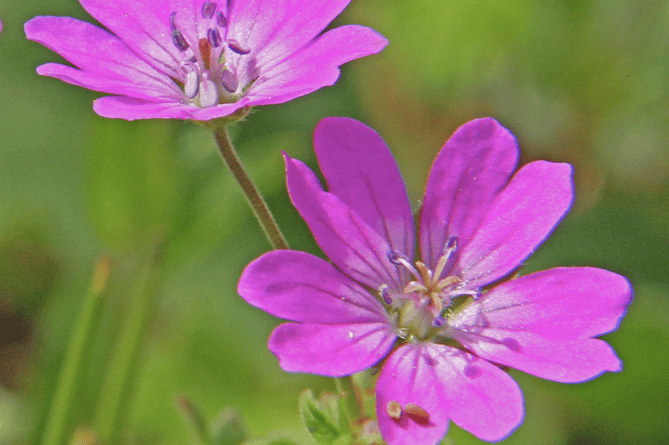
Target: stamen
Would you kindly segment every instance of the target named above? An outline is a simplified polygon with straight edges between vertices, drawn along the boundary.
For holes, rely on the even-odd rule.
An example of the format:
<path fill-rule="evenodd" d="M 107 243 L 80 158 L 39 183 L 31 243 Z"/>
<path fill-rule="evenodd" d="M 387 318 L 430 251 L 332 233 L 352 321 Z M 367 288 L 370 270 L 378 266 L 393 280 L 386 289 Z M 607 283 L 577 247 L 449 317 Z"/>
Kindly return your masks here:
<path fill-rule="evenodd" d="M 429 413 L 426 410 L 419 406 L 411 403 L 404 405 L 404 410 L 409 417 L 413 419 L 417 423 L 422 425 L 426 425 L 429 423 L 430 417 Z"/>
<path fill-rule="evenodd" d="M 404 258 L 402 254 L 395 252 L 391 252 L 387 255 L 390 262 L 398 266 L 403 266 L 413 275 L 416 280 L 421 281 L 423 277 L 409 261 L 405 258 Z"/>
<path fill-rule="evenodd" d="M 436 316 L 432 322 L 432 326 L 435 327 L 439 328 L 443 326 L 446 322 L 447 321 L 444 317 L 440 316 Z"/>
<path fill-rule="evenodd" d="M 250 53 L 251 49 L 243 46 L 237 41 L 233 39 L 231 39 L 227 41 L 228 47 L 234 52 L 240 55 L 245 55 Z"/>
<path fill-rule="evenodd" d="M 392 400 L 387 403 L 386 407 L 386 411 L 389 417 L 390 417 L 395 420 L 399 420 L 401 418 L 402 414 L 402 409 L 401 404 L 396 401 Z"/>
<path fill-rule="evenodd" d="M 217 25 L 223 28 L 227 27 L 227 21 L 223 13 L 219 10 L 220 11 L 216 11 L 215 16 Z"/>
<path fill-rule="evenodd" d="M 446 249 L 444 253 L 440 258 L 435 269 L 434 275 L 435 279 L 439 280 L 448 261 L 451 257 L 457 248 L 458 241 L 458 237 L 452 236 L 454 237 L 450 237 L 446 245 Z"/>
<path fill-rule="evenodd" d="M 175 23 L 176 12 L 172 12 L 170 19 L 171 33 L 173 42 L 176 47 L 181 51 L 185 51 L 190 46 L 183 35 L 178 29 Z"/>
<path fill-rule="evenodd" d="M 207 32 L 207 36 L 208 40 L 211 45 L 211 47 L 218 47 L 222 44 L 222 39 L 219 31 L 215 28 L 210 28 Z"/>
<path fill-rule="evenodd" d="M 204 72 L 202 76 L 202 80 L 201 84 L 199 97 L 200 101 L 202 107 L 208 107 L 213 106 L 218 104 L 219 96 L 218 89 L 215 83 L 210 79 L 209 80 L 208 72 Z"/>
<path fill-rule="evenodd" d="M 202 62 L 203 62 L 206 70 L 210 69 L 211 44 L 208 39 L 200 38 L 198 44 L 199 50 L 202 58 Z"/>
<path fill-rule="evenodd" d="M 208 1 L 207 1 L 203 4 L 202 9 L 202 17 L 206 19 L 208 19 L 212 18 L 216 10 L 217 5 L 216 2 Z"/>
<path fill-rule="evenodd" d="M 232 71 L 228 70 L 224 70 L 221 74 L 221 83 L 226 90 L 231 93 L 236 92 L 239 85 L 239 82 L 236 76 Z"/>
<path fill-rule="evenodd" d="M 390 295 L 389 286 L 385 284 L 384 284 L 380 286 L 379 291 L 380 296 L 383 298 L 384 302 L 388 305 L 392 304 L 392 299 Z"/>
<path fill-rule="evenodd" d="M 198 94 L 200 81 L 198 73 L 195 69 L 186 73 L 185 77 L 184 88 L 184 92 L 186 96 L 190 99 L 192 99 Z"/>

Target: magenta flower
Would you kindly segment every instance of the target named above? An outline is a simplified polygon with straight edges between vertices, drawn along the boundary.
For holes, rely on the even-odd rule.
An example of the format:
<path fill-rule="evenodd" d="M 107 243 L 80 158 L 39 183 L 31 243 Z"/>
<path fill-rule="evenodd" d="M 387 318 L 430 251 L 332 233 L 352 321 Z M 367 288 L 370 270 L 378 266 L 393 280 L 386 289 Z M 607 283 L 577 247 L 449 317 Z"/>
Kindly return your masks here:
<path fill-rule="evenodd" d="M 185 0 L 158 1 L 142 0 L 79 0 L 83 7 L 114 34 L 91 24 L 68 17 L 38 16 L 24 24 L 27 38 L 39 42 L 61 55 L 76 68 L 55 63 L 47 63 L 36 68 L 39 74 L 54 77 L 75 85 L 114 95 L 100 98 L 94 102 L 94 111 L 102 116 L 130 120 L 148 118 L 169 118 L 207 120 L 227 116 L 245 107 L 282 103 L 335 83 L 339 75 L 339 66 L 349 61 L 381 51 L 388 41 L 370 28 L 354 25 L 342 26 L 320 34 L 351 0 L 225 0 L 221 1 Z"/>
<path fill-rule="evenodd" d="M 509 131 L 490 118 L 471 121 L 456 131 L 438 154 L 430 174 L 420 216 L 419 239 L 422 261 L 414 262 L 414 221 L 402 178 L 384 141 L 371 129 L 353 119 L 326 118 L 316 128 L 313 145 L 329 190 L 325 192 L 314 174 L 302 162 L 286 157 L 288 189 L 292 200 L 331 262 L 297 251 L 272 251 L 251 262 L 242 274 L 237 291 L 247 302 L 289 322 L 276 327 L 268 343 L 285 371 L 344 377 L 383 362 L 376 389 L 377 417 L 383 437 L 390 445 L 435 444 L 446 434 L 449 419 L 483 440 L 498 441 L 510 434 L 523 420 L 523 397 L 517 384 L 499 365 L 509 366 L 557 382 L 583 382 L 608 371 L 621 371 L 621 362 L 608 344 L 594 337 L 615 330 L 633 296 L 626 278 L 596 267 L 557 268 L 508 280 L 569 210 L 573 196 L 571 165 L 541 161 L 531 162 L 511 177 L 518 159 L 517 143 Z"/>

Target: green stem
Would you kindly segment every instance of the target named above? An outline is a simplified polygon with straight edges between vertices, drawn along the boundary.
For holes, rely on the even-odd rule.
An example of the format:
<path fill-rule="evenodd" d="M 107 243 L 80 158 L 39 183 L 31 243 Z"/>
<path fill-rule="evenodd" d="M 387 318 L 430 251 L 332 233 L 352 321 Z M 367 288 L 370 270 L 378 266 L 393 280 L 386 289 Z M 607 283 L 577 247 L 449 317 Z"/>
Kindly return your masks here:
<path fill-rule="evenodd" d="M 72 407 L 73 395 L 83 367 L 85 351 L 89 348 L 93 330 L 96 325 L 95 321 L 100 312 L 101 296 L 106 285 L 111 266 L 109 260 L 105 258 L 97 262 L 90 286 L 79 315 L 62 365 L 43 436 L 42 445 L 61 445 L 70 439 L 66 435 Z"/>
<path fill-rule="evenodd" d="M 141 266 L 128 293 L 129 301 L 128 307 L 129 312 L 125 320 L 121 323 L 122 328 L 113 354 L 109 363 L 105 384 L 102 389 L 96 414 L 96 424 L 100 442 L 109 445 L 114 445 L 119 442 L 119 436 L 124 426 L 133 387 L 148 327 L 153 317 L 155 302 L 156 287 L 159 282 L 160 268 L 164 244 L 162 240 L 156 242 Z"/>
<path fill-rule="evenodd" d="M 266 203 L 244 169 L 237 155 L 229 137 L 226 126 L 214 131 L 215 138 L 222 156 L 226 164 L 242 189 L 258 221 L 274 249 L 289 249 L 288 245 Z"/>

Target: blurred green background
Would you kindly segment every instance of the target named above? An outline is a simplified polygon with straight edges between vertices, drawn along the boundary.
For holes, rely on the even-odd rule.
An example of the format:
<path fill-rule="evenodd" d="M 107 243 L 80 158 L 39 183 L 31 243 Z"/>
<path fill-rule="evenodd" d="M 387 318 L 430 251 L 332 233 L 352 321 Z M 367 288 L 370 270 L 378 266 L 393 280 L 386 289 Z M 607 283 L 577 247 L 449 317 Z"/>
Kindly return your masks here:
<path fill-rule="evenodd" d="M 327 115 L 354 116 L 378 130 L 395 153 L 416 211 L 431 160 L 454 129 L 473 117 L 492 116 L 512 130 L 521 142 L 523 163 L 539 158 L 574 163 L 578 198 L 571 213 L 528 263 L 523 273 L 559 265 L 588 265 L 606 268 L 627 276 L 635 287 L 635 300 L 617 332 L 606 336 L 624 362 L 624 371 L 578 385 L 558 384 L 511 371 L 527 397 L 525 422 L 504 444 L 669 444 L 669 88 L 669 3 L 660 0 L 355 0 L 334 24 L 359 23 L 374 27 L 391 41 L 384 53 L 345 65 L 338 84 L 283 105 L 260 108 L 231 130 L 242 160 L 268 199 L 293 248 L 319 252 L 286 195 L 281 150 L 314 166 L 310 137 L 317 122 Z M 147 339 L 134 359 L 122 442 L 148 444 L 190 443 L 193 433 L 176 406 L 176 396 L 187 395 L 212 420 L 225 406 L 237 407 L 256 436 L 306 438 L 299 421 L 296 398 L 304 387 L 333 390 L 331 382 L 316 377 L 283 373 L 266 346 L 267 337 L 279 321 L 245 304 L 234 291 L 242 267 L 269 248 L 240 191 L 223 166 L 210 132 L 184 121 L 111 121 L 95 116 L 90 104 L 99 94 L 35 75 L 35 66 L 60 57 L 23 37 L 23 23 L 36 15 L 66 15 L 91 20 L 75 0 L 1 1 L 0 14 L 4 26 L 0 43 L 0 444 L 36 443 L 42 432 L 59 370 L 96 263 L 104 256 L 111 261 L 111 273 L 77 384 L 76 409 L 71 413 L 68 438 L 76 427 L 94 427 L 108 399 L 105 392 L 114 378 L 115 348 L 137 309 L 133 295 L 141 272 L 153 277 L 148 290 L 157 296 L 141 325 Z M 480 443 L 469 434 L 452 425 L 448 436 L 456 445 Z M 157 239 L 163 241 L 160 260 L 150 261 Z"/>

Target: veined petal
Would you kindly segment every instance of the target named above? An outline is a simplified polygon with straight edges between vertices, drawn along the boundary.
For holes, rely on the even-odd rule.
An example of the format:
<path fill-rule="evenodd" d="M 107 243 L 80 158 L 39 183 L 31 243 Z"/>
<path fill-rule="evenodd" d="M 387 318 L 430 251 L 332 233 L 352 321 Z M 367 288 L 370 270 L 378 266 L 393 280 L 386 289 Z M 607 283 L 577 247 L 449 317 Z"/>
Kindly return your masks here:
<path fill-rule="evenodd" d="M 40 16 L 27 21 L 24 27 L 27 38 L 37 42 L 56 52 L 68 61 L 91 76 L 100 76 L 102 84 L 107 81 L 107 87 L 98 86 L 97 90 L 114 94 L 128 94 L 124 91 L 114 91 L 108 87 L 119 81 L 143 85 L 136 96 L 146 96 L 148 88 L 155 91 L 162 91 L 164 95 L 172 93 L 177 95 L 180 91 L 168 76 L 157 70 L 140 58 L 117 37 L 91 24 L 68 17 L 52 17 Z"/>
<path fill-rule="evenodd" d="M 175 78 L 182 77 L 177 71 L 178 64 L 183 58 L 172 41 L 170 30 L 170 15 L 173 10 L 167 0 L 144 1 L 128 0 L 79 0 L 84 9 L 107 28 L 122 39 L 125 44 L 145 61 L 159 71 Z"/>
<path fill-rule="evenodd" d="M 269 70 L 261 73 L 261 77 L 250 87 L 247 93 L 255 105 L 264 105 L 282 103 L 314 91 L 320 88 L 334 84 L 340 75 L 339 66 L 349 61 L 362 57 L 380 52 L 387 44 L 387 40 L 373 30 L 364 26 L 348 25 L 333 29 L 316 38 L 313 42 Z"/>
<path fill-rule="evenodd" d="M 265 45 L 268 40 L 282 24 L 288 7 L 288 0 L 246 0 L 233 2 L 229 18 L 229 28 L 227 37 L 235 40 L 244 46 L 254 50 L 249 54 L 254 56 L 256 52 Z"/>
<path fill-rule="evenodd" d="M 277 317 L 299 322 L 328 324 L 375 323 L 390 323 L 382 305 L 363 288 L 326 261 L 304 252 L 280 250 L 266 253 L 248 265 L 242 273 L 238 286 L 238 293 L 249 303 Z"/>
<path fill-rule="evenodd" d="M 434 162 L 429 175 L 420 218 L 420 238 L 422 258 L 430 268 L 434 268 L 445 250 L 450 237 L 458 237 L 459 251 L 463 249 L 489 209 L 494 199 L 507 183 L 516 165 L 519 151 L 515 137 L 491 117 L 470 121 L 459 128 L 444 145 Z"/>
<path fill-rule="evenodd" d="M 93 104 L 93 108 L 96 113 L 102 117 L 117 118 L 128 120 L 158 118 L 168 118 L 187 119 L 192 118 L 192 112 L 194 107 L 188 105 L 172 102 L 158 102 L 123 96 L 105 96 L 95 100 Z"/>
<path fill-rule="evenodd" d="M 539 272 L 503 283 L 492 289 L 479 300 L 464 308 L 448 325 L 455 330 L 450 334 L 473 352 L 489 360 L 509 366 L 540 377 L 562 382 L 579 382 L 591 379 L 607 371 L 619 371 L 622 365 L 612 348 L 603 341 L 590 338 L 616 329 L 632 297 L 631 287 L 624 277 L 601 269 L 583 267 L 579 268 L 558 268 Z"/>
<path fill-rule="evenodd" d="M 602 269 L 587 267 L 571 267 L 550 269 L 507 281 L 495 287 L 483 296 L 482 303 L 486 319 L 491 327 L 528 331 L 547 336 L 557 340 L 586 338 L 604 334 L 616 329 L 632 299 L 632 290 L 628 281 L 622 276 Z"/>
<path fill-rule="evenodd" d="M 371 367 L 383 358 L 394 344 L 396 337 L 391 326 L 385 323 L 371 323 L 330 325 L 286 323 L 274 329 L 267 346 L 278 358 L 281 366 L 285 371 L 311 373 L 334 377 L 349 375 Z"/>
<path fill-rule="evenodd" d="M 172 102 L 176 100 L 174 97 L 169 97 L 169 92 L 161 85 L 149 84 L 145 85 L 136 83 L 127 79 L 110 78 L 106 76 L 81 70 L 68 66 L 56 63 L 47 63 L 37 67 L 36 72 L 40 75 L 56 78 L 70 84 L 97 91 L 113 94 L 129 96 L 139 99 L 145 99 L 149 101 L 153 101 L 160 100 Z M 182 95 L 179 90 L 173 91 L 174 96 Z"/>
<path fill-rule="evenodd" d="M 256 55 L 257 63 L 268 69 L 285 59 L 287 54 L 292 54 L 307 44 L 321 33 L 335 17 L 339 15 L 351 0 L 294 0 L 290 9 L 286 12 L 283 22 L 270 37 L 267 42 Z"/>
<path fill-rule="evenodd" d="M 575 383 L 587 381 L 598 376 L 607 371 L 616 372 L 622 370 L 622 364 L 612 348 L 604 340 L 594 339 L 556 339 L 526 331 L 494 328 L 485 328 L 468 333 L 461 333 L 454 336 L 463 345 L 482 358 L 517 369 L 542 378 L 564 383 Z"/>
<path fill-rule="evenodd" d="M 382 435 L 389 445 L 437 444 L 447 431 L 449 419 L 483 440 L 498 441 L 510 434 L 520 423 L 523 417 L 523 400 L 519 387 L 510 376 L 491 364 L 475 356 L 447 346 L 432 344 L 408 344 L 395 351 L 385 363 L 377 384 L 377 415 Z M 398 403 L 403 409 L 400 419 L 391 418 L 388 411 L 390 401 Z M 408 404 L 416 405 L 426 412 L 429 418 L 410 415 L 406 409 Z"/>
<path fill-rule="evenodd" d="M 303 163 L 286 156 L 286 172 L 288 189 L 292 202 L 309 227 L 320 247 L 331 261 L 341 270 L 355 280 L 377 290 L 382 285 L 387 285 L 393 290 L 399 290 L 403 283 L 398 268 L 390 260 L 392 249 L 384 237 L 371 228 L 361 217 L 334 195 L 323 190 L 313 172 Z"/>
<path fill-rule="evenodd" d="M 414 251 L 413 237 L 414 223 L 405 186 L 396 163 L 384 141 L 374 130 L 355 120 L 347 118 L 326 118 L 320 122 L 314 133 L 314 148 L 322 172 L 327 182 L 329 192 L 335 195 L 388 241 L 393 250 L 412 260 Z"/>
<path fill-rule="evenodd" d="M 568 211 L 573 200 L 572 165 L 541 161 L 537 161 L 526 165 L 518 171 L 509 184 L 498 196 L 468 244 L 463 249 L 454 268 L 455 273 L 471 286 L 485 286 L 507 275 L 515 269 L 542 243 Z"/>

